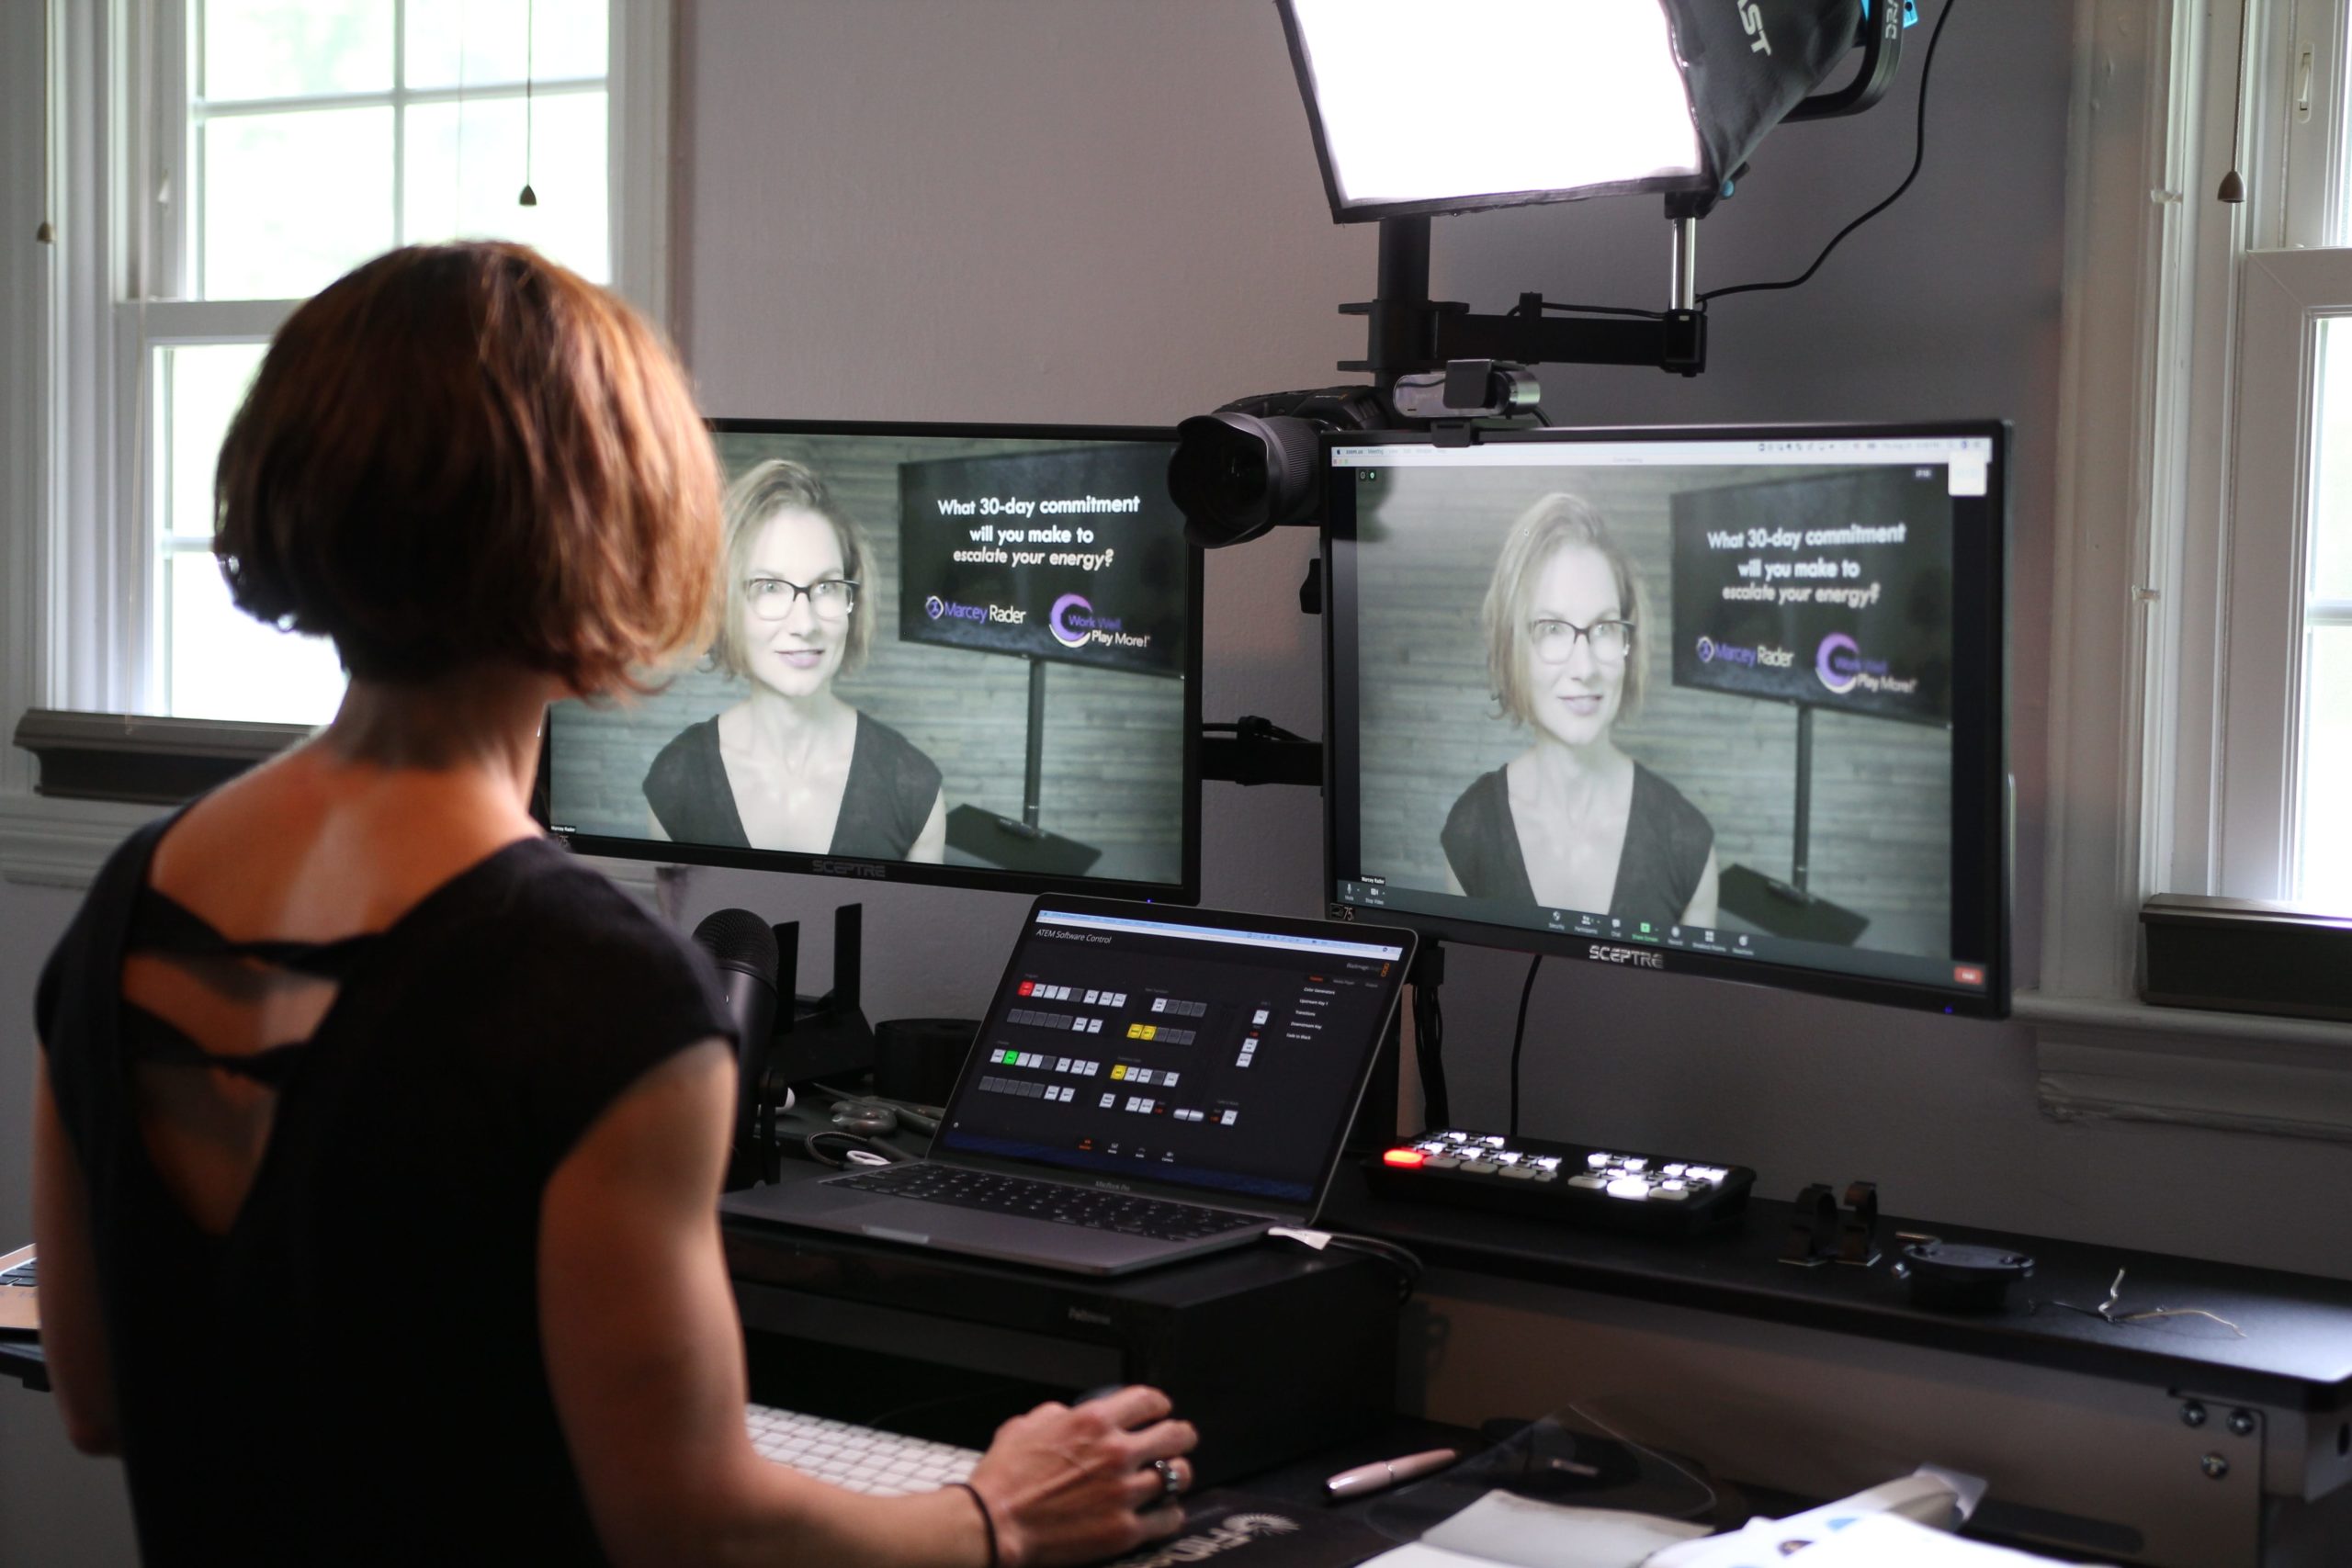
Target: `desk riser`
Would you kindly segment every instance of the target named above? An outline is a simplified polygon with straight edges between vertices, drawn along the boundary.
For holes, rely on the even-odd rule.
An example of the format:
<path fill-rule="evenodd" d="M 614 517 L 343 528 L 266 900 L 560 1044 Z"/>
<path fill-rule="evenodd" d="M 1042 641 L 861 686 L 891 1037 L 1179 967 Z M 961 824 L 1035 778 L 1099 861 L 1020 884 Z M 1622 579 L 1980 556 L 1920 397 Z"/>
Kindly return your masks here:
<path fill-rule="evenodd" d="M 1813 1497 L 1835 1497 L 1930 1461 L 1983 1475 L 1992 1483 L 1986 1524 L 2052 1551 L 2174 1568 L 2290 1568 L 2352 1563 L 2352 1537 L 2329 1548 L 2344 1508 L 2346 1461 L 2335 1451 L 2342 1417 L 2205 1400 L 2206 1423 L 2191 1427 L 2181 1416 L 2191 1392 L 2150 1386 L 1440 1269 L 1432 1271 L 1407 1324 L 1402 1409 L 1437 1420 L 1472 1424 L 1501 1413 L 1533 1416 L 1580 1402 L 1618 1424 L 1639 1418 L 1632 1437 L 1697 1458 L 1721 1477 Z M 2231 1430 L 2230 1414 L 2243 1408 L 2253 1418 L 2250 1433 Z"/>

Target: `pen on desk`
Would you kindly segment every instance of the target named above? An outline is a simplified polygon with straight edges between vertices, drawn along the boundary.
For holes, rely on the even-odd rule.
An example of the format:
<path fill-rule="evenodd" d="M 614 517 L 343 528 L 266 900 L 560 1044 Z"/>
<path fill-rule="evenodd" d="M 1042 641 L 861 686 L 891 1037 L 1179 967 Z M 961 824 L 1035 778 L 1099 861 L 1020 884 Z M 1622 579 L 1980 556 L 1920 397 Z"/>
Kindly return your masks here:
<path fill-rule="evenodd" d="M 1453 1449 L 1438 1449 L 1355 1467 L 1329 1477 L 1324 1484 L 1328 1497 L 1335 1500 L 1364 1495 L 1432 1473 L 1457 1461 L 1460 1452 Z"/>

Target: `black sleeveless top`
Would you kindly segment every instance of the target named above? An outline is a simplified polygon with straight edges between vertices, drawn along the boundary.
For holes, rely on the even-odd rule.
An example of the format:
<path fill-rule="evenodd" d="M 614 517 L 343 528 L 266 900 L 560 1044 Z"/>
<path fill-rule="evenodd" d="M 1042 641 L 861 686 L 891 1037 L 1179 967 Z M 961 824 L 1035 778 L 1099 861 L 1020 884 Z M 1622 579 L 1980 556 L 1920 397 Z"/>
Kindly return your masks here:
<path fill-rule="evenodd" d="M 92 1239 L 129 1488 L 145 1563 L 605 1562 L 556 1417 L 538 1334 L 537 1264 L 539 1200 L 548 1179 L 592 1122 L 645 1072 L 695 1042 L 731 1033 L 722 991 L 701 953 L 548 840 L 517 841 L 454 876 L 382 932 L 330 944 L 231 942 L 146 884 L 153 850 L 172 818 L 141 829 L 112 856 L 40 976 L 35 1009 L 58 1106 L 90 1193 Z M 244 1203 L 223 1236 L 199 1231 L 160 1179 L 138 1130 L 130 1077 L 132 1061 L 215 1061 L 277 1090 L 270 1138 Z M 136 951 L 238 956 L 337 979 L 338 994 L 309 1041 L 221 1059 L 119 996 L 123 955 Z"/>
<path fill-rule="evenodd" d="M 1647 920 L 1659 926 L 1679 923 L 1697 889 L 1713 842 L 1712 824 L 1672 784 L 1636 762 L 1625 838 L 1607 914 L 1624 920 Z M 1478 777 L 1453 806 L 1440 838 L 1445 855 L 1464 892 L 1473 897 L 1529 905 L 1537 904 L 1521 850 L 1503 769 Z"/>
<path fill-rule="evenodd" d="M 902 861 L 910 852 L 939 797 L 943 776 L 935 763 L 895 729 L 860 712 L 842 796 L 829 854 Z M 729 848 L 751 848 L 723 762 L 716 716 L 684 728 L 662 750 L 647 773 L 643 788 L 650 808 L 673 841 Z"/>

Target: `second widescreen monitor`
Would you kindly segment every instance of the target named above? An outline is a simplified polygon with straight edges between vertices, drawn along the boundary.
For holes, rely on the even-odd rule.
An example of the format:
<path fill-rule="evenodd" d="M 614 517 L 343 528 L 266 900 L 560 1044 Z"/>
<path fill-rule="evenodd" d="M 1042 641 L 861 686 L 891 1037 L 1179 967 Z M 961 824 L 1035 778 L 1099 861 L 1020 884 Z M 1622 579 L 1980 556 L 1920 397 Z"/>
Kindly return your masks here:
<path fill-rule="evenodd" d="M 545 770 L 548 826 L 591 853 L 1000 886 L 1070 886 L 1188 899 L 1197 897 L 1200 562 L 1165 491 L 1170 434 L 1151 429 L 852 425 L 720 420 L 712 428 L 727 479 L 725 557 L 712 647 L 658 694 L 622 706 L 562 704 L 551 712 Z"/>

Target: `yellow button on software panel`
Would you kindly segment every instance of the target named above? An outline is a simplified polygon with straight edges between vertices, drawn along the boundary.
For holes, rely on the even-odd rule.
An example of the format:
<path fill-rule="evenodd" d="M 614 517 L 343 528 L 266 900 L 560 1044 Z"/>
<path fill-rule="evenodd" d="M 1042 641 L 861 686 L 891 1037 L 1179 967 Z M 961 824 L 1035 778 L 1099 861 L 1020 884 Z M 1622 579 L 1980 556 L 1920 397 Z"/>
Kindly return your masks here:
<path fill-rule="evenodd" d="M 1111 1078 L 1115 1079 L 1123 1079 L 1126 1074 L 1126 1068 L 1125 1065 L 1114 1065 L 1111 1071 Z"/>
<path fill-rule="evenodd" d="M 1126 1036 L 1131 1039 L 1137 1039 L 1142 1038 L 1144 1026 L 1140 1024 L 1131 1024 Z"/>
<path fill-rule="evenodd" d="M 1156 1036 L 1157 1031 L 1157 1026 L 1149 1025 L 1142 1025 L 1140 1029 L 1139 1038 L 1146 1041 L 1153 1040 Z"/>

